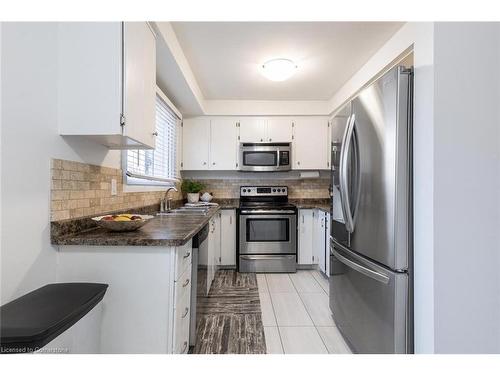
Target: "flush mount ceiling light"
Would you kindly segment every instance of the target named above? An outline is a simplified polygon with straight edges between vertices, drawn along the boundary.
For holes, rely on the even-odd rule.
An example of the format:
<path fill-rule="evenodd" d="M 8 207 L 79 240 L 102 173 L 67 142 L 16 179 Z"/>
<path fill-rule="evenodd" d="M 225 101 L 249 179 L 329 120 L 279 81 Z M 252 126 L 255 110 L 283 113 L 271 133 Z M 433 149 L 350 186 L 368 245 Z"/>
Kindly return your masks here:
<path fill-rule="evenodd" d="M 279 58 L 277 59 L 270 60 L 261 65 L 261 73 L 267 78 L 272 81 L 284 81 L 291 77 L 295 73 L 297 69 L 297 65 L 293 61 L 288 59 Z"/>

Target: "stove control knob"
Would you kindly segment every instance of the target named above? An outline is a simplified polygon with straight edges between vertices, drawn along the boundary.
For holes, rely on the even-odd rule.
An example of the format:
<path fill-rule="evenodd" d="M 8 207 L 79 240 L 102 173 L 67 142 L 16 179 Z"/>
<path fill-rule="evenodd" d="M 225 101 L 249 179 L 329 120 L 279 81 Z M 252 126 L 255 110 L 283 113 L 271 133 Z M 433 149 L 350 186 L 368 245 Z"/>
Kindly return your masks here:
<path fill-rule="evenodd" d="M 276 192 L 276 189 L 273 189 L 273 192 Z"/>
<path fill-rule="evenodd" d="M 246 191 L 246 189 L 243 189 L 243 193 L 247 192 Z"/>
<path fill-rule="evenodd" d="M 283 187 L 282 192 L 285 192 L 285 189 Z"/>

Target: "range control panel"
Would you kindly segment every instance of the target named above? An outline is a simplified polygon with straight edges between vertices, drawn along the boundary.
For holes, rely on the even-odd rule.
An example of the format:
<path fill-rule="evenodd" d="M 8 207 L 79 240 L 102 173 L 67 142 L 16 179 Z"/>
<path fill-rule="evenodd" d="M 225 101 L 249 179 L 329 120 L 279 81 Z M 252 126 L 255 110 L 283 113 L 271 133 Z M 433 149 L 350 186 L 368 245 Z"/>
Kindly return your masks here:
<path fill-rule="evenodd" d="M 240 189 L 240 196 L 288 196 L 288 190 L 286 186 L 241 186 Z"/>

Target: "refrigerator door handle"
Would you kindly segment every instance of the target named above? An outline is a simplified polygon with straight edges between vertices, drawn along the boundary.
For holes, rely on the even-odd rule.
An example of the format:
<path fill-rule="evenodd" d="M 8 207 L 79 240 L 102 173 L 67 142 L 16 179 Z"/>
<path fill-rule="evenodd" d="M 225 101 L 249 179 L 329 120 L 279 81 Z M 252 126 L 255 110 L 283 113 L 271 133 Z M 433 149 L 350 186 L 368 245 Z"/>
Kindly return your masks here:
<path fill-rule="evenodd" d="M 340 204 L 346 227 L 347 230 L 350 231 L 348 225 L 348 217 L 350 217 L 350 212 L 347 211 L 345 202 L 347 194 L 347 181 L 344 181 L 344 173 L 346 169 L 344 162 L 346 152 L 348 131 L 350 127 L 351 122 L 352 114 L 348 117 L 345 130 L 342 139 L 339 162 L 339 182 Z M 347 172 L 345 174 L 347 177 Z"/>
<path fill-rule="evenodd" d="M 351 208 L 351 204 L 349 196 L 348 177 L 348 171 L 349 155 L 354 128 L 355 120 L 355 114 L 352 114 L 349 119 L 344 136 L 342 147 L 343 149 L 341 153 L 340 167 L 340 191 L 342 204 L 343 208 L 347 231 L 351 233 L 354 231 L 354 220 Z"/>
<path fill-rule="evenodd" d="M 336 258 L 341 262 L 347 266 L 373 279 L 388 285 L 390 278 L 383 274 L 370 269 L 351 260 L 345 257 L 338 252 L 334 249 L 331 250 L 331 251 L 335 258 Z"/>

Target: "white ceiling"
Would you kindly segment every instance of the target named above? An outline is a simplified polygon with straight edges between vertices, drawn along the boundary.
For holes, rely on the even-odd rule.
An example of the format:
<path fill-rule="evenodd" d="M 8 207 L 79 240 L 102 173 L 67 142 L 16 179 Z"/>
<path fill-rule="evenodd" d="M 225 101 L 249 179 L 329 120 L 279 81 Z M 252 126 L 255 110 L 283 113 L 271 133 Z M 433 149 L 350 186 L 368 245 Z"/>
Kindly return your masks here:
<path fill-rule="evenodd" d="M 172 22 L 174 31 L 206 100 L 328 100 L 404 23 L 388 22 Z M 286 82 L 272 82 L 261 76 L 258 70 L 260 64 L 273 58 L 288 58 L 294 60 L 299 66 L 297 73 Z"/>

